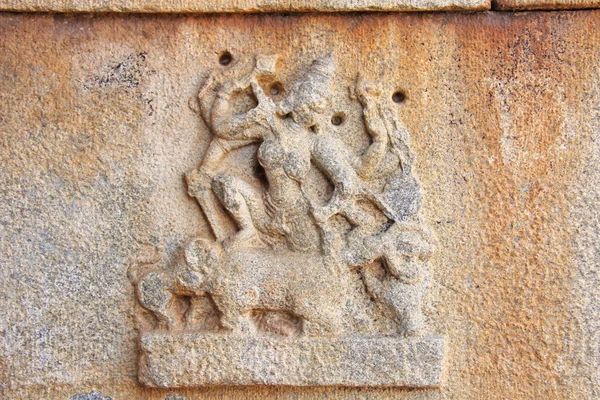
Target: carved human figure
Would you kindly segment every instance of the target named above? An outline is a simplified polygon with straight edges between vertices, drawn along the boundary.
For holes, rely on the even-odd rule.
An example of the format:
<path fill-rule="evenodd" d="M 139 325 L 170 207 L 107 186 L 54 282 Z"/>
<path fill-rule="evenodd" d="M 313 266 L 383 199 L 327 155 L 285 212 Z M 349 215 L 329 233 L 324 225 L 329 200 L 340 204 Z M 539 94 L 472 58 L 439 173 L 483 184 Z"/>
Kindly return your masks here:
<path fill-rule="evenodd" d="M 254 246 L 278 237 L 284 237 L 292 251 L 316 251 L 320 245 L 319 233 L 310 213 L 310 206 L 300 186 L 311 168 L 311 133 L 319 116 L 327 111 L 330 102 L 329 94 L 334 66 L 332 58 L 328 56 L 315 60 L 293 86 L 289 97 L 278 106 L 264 92 L 255 77 L 245 77 L 221 88 L 212 104 L 209 119 L 217 137 L 210 145 L 197 172 L 188 176 L 188 181 L 194 189 L 196 198 L 205 195 L 196 193 L 196 188 L 206 189 L 206 183 L 210 178 L 212 191 L 234 220 L 239 230 L 234 236 L 225 239 L 225 246 L 230 247 L 240 243 Z M 216 172 L 225 154 L 233 148 L 244 146 L 257 141 L 261 143 L 257 152 L 258 163 L 263 167 L 267 181 L 266 188 L 255 188 L 237 177 Z M 241 92 L 250 88 L 257 101 L 257 106 L 241 115 L 232 114 L 230 104 L 232 94 Z M 237 133 L 238 129 L 247 131 Z"/>
<path fill-rule="evenodd" d="M 334 184 L 334 193 L 330 201 L 323 207 L 314 207 L 313 212 L 325 232 L 331 234 L 326 222 L 335 214 L 343 215 L 354 227 L 340 248 L 332 244 L 333 251 L 346 266 L 360 268 L 368 291 L 406 334 L 418 334 L 424 327 L 424 320 L 421 310 L 421 298 L 424 292 L 424 264 L 433 249 L 428 234 L 414 216 L 419 209 L 421 197 L 419 185 L 411 174 L 413 157 L 409 147 L 407 131 L 397 119 L 389 108 L 384 106 L 379 98 L 380 91 L 364 82 L 359 75 L 350 95 L 361 103 L 366 130 L 372 138 L 371 145 L 359 156 L 354 156 L 332 135 L 320 135 L 315 142 L 313 157 L 315 162 Z M 372 204 L 373 208 L 369 212 L 359 205 L 362 200 Z M 373 262 L 381 261 L 382 269 L 373 267 Z M 377 213 L 383 214 L 386 218 L 377 218 Z"/>
<path fill-rule="evenodd" d="M 224 225 L 226 220 L 219 218 L 222 214 L 212 188 L 213 180 L 222 162 L 231 151 L 265 139 L 269 134 L 275 112 L 275 104 L 263 92 L 258 83 L 258 79 L 272 75 L 275 71 L 277 57 L 258 55 L 249 59 L 241 59 L 224 72 L 215 70 L 205 81 L 198 93 L 199 112 L 213 137 L 203 156 L 200 166 L 186 175 L 189 194 L 197 199 L 208 220 L 217 240 L 222 241 L 228 234 Z M 256 103 L 251 109 L 240 112 L 233 105 L 234 101 L 245 94 L 249 95 Z"/>
<path fill-rule="evenodd" d="M 213 136 L 198 168 L 186 175 L 189 193 L 197 199 L 215 235 L 215 241 L 197 238 L 188 244 L 180 261 L 171 271 L 151 265 L 142 269 L 131 268 L 130 275 L 141 304 L 155 314 L 160 326 L 172 327 L 174 321 L 169 312 L 174 296 L 191 297 L 190 308 L 194 307 L 194 299 L 209 294 L 219 312 L 221 327 L 239 332 L 253 331 L 252 312 L 272 312 L 264 321 L 275 321 L 291 317 L 288 321 L 301 321 L 307 335 L 333 335 L 341 333 L 345 324 L 343 314 L 352 270 L 358 270 L 368 294 L 405 335 L 419 334 L 424 328 L 421 300 L 427 285 L 425 265 L 433 249 L 431 237 L 417 216 L 421 200 L 420 186 L 412 174 L 413 155 L 410 149 L 408 131 L 382 98 L 382 91 L 359 76 L 350 88 L 350 97 L 361 105 L 365 130 L 372 140 L 361 154 L 352 153 L 338 138 L 329 121 L 335 64 L 332 56 L 317 58 L 289 87 L 285 98 L 278 102 L 266 95 L 261 84 L 274 78 L 277 58 L 273 56 L 252 56 L 209 76 L 198 95 L 199 112 Z M 253 186 L 240 177 L 224 171 L 223 162 L 231 151 L 253 144 L 258 146 L 253 156 L 264 171 L 264 180 L 260 186 Z M 306 178 L 313 166 L 322 171 L 334 188 L 332 197 L 323 207 L 306 194 Z M 353 226 L 349 232 L 343 232 L 331 220 L 336 214 L 343 217 Z M 233 233 L 225 228 L 230 218 L 237 229 Z M 270 326 L 280 333 L 286 330 Z"/>

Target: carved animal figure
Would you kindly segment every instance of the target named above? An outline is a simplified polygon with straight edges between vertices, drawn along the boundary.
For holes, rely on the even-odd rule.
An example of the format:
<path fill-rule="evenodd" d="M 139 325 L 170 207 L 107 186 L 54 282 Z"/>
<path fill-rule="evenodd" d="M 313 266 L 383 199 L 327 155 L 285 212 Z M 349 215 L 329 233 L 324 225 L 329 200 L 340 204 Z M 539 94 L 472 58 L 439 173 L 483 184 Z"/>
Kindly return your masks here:
<path fill-rule="evenodd" d="M 397 223 L 383 234 L 354 241 L 345 251 L 346 260 L 349 265 L 363 266 L 360 271 L 364 281 L 366 290 L 377 303 L 384 314 L 396 323 L 400 332 L 406 335 L 417 335 L 425 329 L 425 321 L 422 311 L 422 298 L 428 285 L 426 270 L 426 264 L 434 249 L 434 245 L 428 233 L 422 229 L 412 230 L 402 230 Z"/>
<path fill-rule="evenodd" d="M 201 239 L 195 239 L 186 246 L 183 256 L 170 271 L 153 264 L 144 264 L 130 267 L 129 275 L 135 287 L 140 304 L 155 315 L 159 323 L 158 329 L 171 329 L 174 325 L 174 318 L 168 313 L 174 295 L 201 296 L 208 292 L 221 314 L 220 324 L 223 328 L 237 332 L 248 332 L 255 329 L 251 315 L 257 311 L 285 312 L 301 320 L 303 334 L 311 335 L 338 335 L 344 328 L 343 310 L 346 299 L 343 269 L 335 269 L 336 264 L 330 263 L 320 254 L 297 253 L 286 251 L 251 248 L 230 253 L 223 250 L 220 244 Z"/>
<path fill-rule="evenodd" d="M 246 332 L 254 329 L 251 319 L 252 312 L 259 310 L 284 311 L 302 319 L 302 329 L 305 335 L 328 335 L 339 334 L 343 329 L 344 323 L 343 314 L 346 298 L 345 291 L 348 285 L 344 284 L 344 270 L 335 270 L 335 264 L 329 263 L 320 253 L 301 253 L 289 251 L 249 248 L 242 251 L 222 252 L 220 262 L 214 263 L 202 258 L 209 253 L 200 247 L 207 244 L 196 240 L 191 245 L 199 248 L 187 250 L 186 254 L 200 255 L 194 259 L 188 258 L 188 262 L 192 268 L 203 271 L 203 286 L 210 295 L 221 313 L 221 324 L 224 328 L 239 332 Z"/>
<path fill-rule="evenodd" d="M 136 296 L 141 306 L 152 313 L 157 319 L 157 329 L 172 329 L 175 324 L 175 320 L 169 312 L 175 296 L 202 296 L 205 292 L 204 281 L 202 272 L 194 266 L 199 263 L 190 264 L 187 260 L 202 259 L 204 263 L 218 263 L 218 249 L 205 245 L 201 246 L 195 245 L 197 241 L 206 242 L 201 239 L 195 239 L 186 246 L 184 252 L 177 259 L 174 266 L 167 266 L 161 265 L 161 255 L 156 249 L 153 256 L 141 258 L 132 263 L 128 270 L 128 276 L 135 289 Z M 206 254 L 193 253 L 201 250 L 206 251 Z"/>

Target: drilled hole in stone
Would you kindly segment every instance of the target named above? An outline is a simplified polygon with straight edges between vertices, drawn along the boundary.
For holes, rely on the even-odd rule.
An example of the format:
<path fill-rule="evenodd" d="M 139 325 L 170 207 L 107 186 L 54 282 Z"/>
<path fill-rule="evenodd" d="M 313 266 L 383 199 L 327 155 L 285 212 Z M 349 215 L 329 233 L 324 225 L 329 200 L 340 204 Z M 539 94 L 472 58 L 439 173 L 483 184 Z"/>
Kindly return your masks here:
<path fill-rule="evenodd" d="M 233 58 L 230 52 L 226 51 L 222 53 L 219 59 L 219 61 L 220 65 L 225 66 L 229 65 L 232 62 Z"/>
<path fill-rule="evenodd" d="M 342 124 L 344 119 L 342 114 L 334 114 L 331 119 L 331 123 L 336 126 L 338 126 Z"/>
<path fill-rule="evenodd" d="M 281 83 L 277 82 L 276 82 L 272 84 L 269 89 L 269 94 L 273 96 L 277 96 L 283 93 L 283 87 Z"/>
<path fill-rule="evenodd" d="M 392 100 L 396 103 L 403 103 L 406 99 L 406 94 L 401 91 L 395 91 L 392 96 Z"/>

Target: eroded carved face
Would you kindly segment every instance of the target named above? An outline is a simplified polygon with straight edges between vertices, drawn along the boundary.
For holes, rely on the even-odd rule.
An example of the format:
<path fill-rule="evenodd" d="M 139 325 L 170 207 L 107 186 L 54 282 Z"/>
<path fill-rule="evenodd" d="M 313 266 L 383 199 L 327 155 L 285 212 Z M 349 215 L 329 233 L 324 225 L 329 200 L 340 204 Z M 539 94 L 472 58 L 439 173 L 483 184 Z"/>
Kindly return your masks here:
<path fill-rule="evenodd" d="M 329 99 L 325 98 L 320 98 L 311 103 L 303 103 L 296 106 L 292 112 L 292 119 L 299 125 L 307 129 L 316 125 L 324 114 L 328 111 L 330 103 Z"/>
<path fill-rule="evenodd" d="M 281 116 L 288 115 L 296 123 L 304 128 L 310 128 L 317 124 L 319 120 L 331 107 L 331 99 L 329 94 L 332 90 L 333 60 L 330 56 L 315 60 L 304 74 L 300 76 L 292 86 L 288 96 L 282 101 L 278 107 L 278 114 Z"/>

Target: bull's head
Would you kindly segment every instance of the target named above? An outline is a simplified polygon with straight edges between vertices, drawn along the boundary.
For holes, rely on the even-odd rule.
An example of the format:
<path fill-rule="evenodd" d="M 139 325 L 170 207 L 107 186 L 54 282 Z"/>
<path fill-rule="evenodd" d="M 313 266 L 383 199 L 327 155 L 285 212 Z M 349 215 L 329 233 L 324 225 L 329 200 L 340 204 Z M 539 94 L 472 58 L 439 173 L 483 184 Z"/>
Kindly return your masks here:
<path fill-rule="evenodd" d="M 218 244 L 201 238 L 198 238 L 193 240 L 185 246 L 183 265 L 178 274 L 178 284 L 190 291 L 197 293 L 202 292 L 206 290 L 206 282 L 211 280 L 213 274 L 220 260 L 220 255 L 221 249 Z"/>

